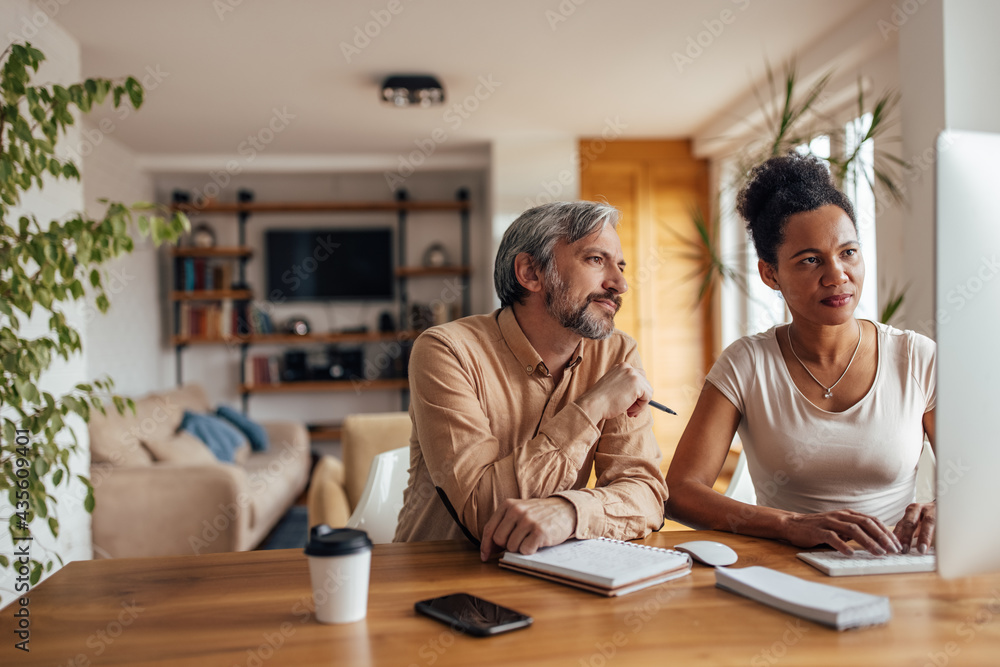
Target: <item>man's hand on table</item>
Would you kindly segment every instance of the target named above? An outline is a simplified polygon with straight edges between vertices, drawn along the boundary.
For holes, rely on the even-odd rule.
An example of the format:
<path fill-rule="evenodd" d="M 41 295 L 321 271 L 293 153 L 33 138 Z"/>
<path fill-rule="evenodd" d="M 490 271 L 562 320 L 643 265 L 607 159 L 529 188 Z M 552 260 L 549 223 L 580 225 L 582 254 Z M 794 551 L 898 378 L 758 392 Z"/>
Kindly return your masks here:
<path fill-rule="evenodd" d="M 505 550 L 527 554 L 535 553 L 539 548 L 562 543 L 573 535 L 576 525 L 576 510 L 569 501 L 558 497 L 540 499 L 508 499 L 503 502 L 484 527 L 481 543 L 481 559 L 486 562 L 492 554 Z"/>

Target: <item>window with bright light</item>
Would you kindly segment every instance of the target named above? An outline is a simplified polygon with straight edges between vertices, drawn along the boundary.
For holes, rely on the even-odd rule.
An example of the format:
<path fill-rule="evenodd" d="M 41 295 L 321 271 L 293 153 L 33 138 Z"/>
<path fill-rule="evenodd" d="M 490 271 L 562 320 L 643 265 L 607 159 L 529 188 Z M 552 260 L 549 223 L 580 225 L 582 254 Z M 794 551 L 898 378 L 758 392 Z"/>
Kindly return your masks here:
<path fill-rule="evenodd" d="M 720 205 L 723 255 L 729 256 L 745 277 L 744 286 L 728 283 L 723 286 L 722 341 L 723 348 L 741 336 L 754 334 L 788 321 L 789 316 L 780 293 L 767 287 L 759 277 L 756 252 L 735 209 L 735 192 L 730 188 L 721 188 Z M 869 140 L 859 147 L 859 154 L 842 186 L 855 207 L 861 245 L 866 267 L 866 278 L 856 316 L 878 321 L 877 263 L 875 220 L 875 202 L 872 186 L 874 175 L 874 141 Z M 799 152 L 812 154 L 827 159 L 834 154 L 845 156 L 853 152 L 870 127 L 871 115 L 867 114 L 845 124 L 842 136 L 821 135 L 799 148 Z M 725 183 L 730 183 L 735 166 L 733 160 L 725 160 L 721 166 L 720 173 Z"/>
<path fill-rule="evenodd" d="M 866 268 L 866 277 L 856 316 L 878 321 L 878 281 L 875 222 L 876 218 L 875 198 L 872 186 L 874 182 L 874 140 L 870 139 L 860 146 L 858 159 L 854 162 L 843 187 L 855 208 L 861 246 Z M 871 114 L 866 114 L 845 124 L 845 155 L 850 155 L 866 135 L 870 127 L 872 119 Z"/>

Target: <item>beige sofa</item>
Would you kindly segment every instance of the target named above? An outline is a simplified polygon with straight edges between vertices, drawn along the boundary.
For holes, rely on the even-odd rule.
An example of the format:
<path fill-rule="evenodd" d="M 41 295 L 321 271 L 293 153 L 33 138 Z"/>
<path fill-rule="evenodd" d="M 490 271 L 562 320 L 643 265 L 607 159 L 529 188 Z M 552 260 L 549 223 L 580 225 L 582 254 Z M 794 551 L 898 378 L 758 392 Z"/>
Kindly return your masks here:
<path fill-rule="evenodd" d="M 241 447 L 235 464 L 218 462 L 207 448 L 185 432 L 177 432 L 185 410 L 200 413 L 214 412 L 201 387 L 190 385 L 150 395 L 136 401 L 136 412 L 120 415 L 110 408 L 107 415 L 93 414 L 89 425 L 91 456 L 91 475 L 95 498 L 92 527 L 95 557 L 135 557 L 195 554 L 249 550 L 257 546 L 305 489 L 309 478 L 310 454 L 308 434 L 303 424 L 292 422 L 263 423 L 271 442 L 268 451 L 250 453 L 248 444 Z"/>

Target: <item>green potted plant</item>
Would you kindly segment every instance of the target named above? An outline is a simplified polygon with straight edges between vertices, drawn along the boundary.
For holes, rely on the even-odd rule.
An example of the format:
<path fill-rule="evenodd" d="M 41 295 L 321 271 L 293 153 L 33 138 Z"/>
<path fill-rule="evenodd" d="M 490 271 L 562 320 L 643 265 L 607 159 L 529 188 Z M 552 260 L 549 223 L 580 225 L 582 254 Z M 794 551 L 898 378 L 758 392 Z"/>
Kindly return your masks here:
<path fill-rule="evenodd" d="M 10 501 L 9 533 L 16 547 L 27 539 L 36 519 L 45 521 L 52 536 L 58 536 L 59 524 L 55 509 L 57 487 L 69 484 L 71 454 L 79 449 L 75 434 L 65 420 L 74 413 L 87 422 L 93 409 L 103 411 L 107 400 L 121 413 L 132 407 L 131 401 L 111 394 L 113 385 L 110 377 L 79 384 L 70 393 L 57 397 L 39 387 L 39 379 L 57 356 L 67 360 L 82 351 L 81 337 L 65 316 L 65 307 L 83 298 L 89 288 L 101 313 L 109 308 L 101 265 L 133 249 L 132 226 L 155 242 L 175 240 L 190 225 L 183 213 L 170 214 L 151 203 L 124 204 L 100 200 L 107 205 L 103 217 L 92 218 L 81 211 L 59 220 L 39 220 L 29 213 L 14 218 L 24 192 L 59 179 L 81 179 L 77 164 L 56 155 L 56 144 L 74 122 L 73 107 L 86 114 L 110 95 L 115 108 L 126 102 L 139 109 L 143 100 L 143 86 L 132 77 L 117 80 L 94 78 L 69 86 L 31 82 L 45 56 L 29 43 L 14 43 L 0 54 L 0 301 L 0 438 L 0 490 Z M 0 553 L 0 569 L 12 568 L 32 585 L 61 558 L 58 553 L 38 554 L 37 542 L 29 558 L 14 559 Z M 47 316 L 48 333 L 34 338 L 28 333 L 27 320 Z M 91 512 L 95 501 L 88 478 L 77 475 L 88 490 L 84 505 Z M 71 442 L 63 445 L 58 436 L 68 431 Z"/>
<path fill-rule="evenodd" d="M 767 89 L 755 91 L 764 118 L 761 126 L 753 128 L 755 137 L 736 157 L 737 166 L 732 182 L 722 184 L 722 188 L 734 193 L 740 191 L 753 167 L 768 159 L 803 147 L 811 152 L 811 141 L 817 137 L 837 132 L 836 123 L 828 121 L 816 110 L 832 77 L 832 71 L 820 77 L 803 92 L 800 87 L 795 64 L 791 63 L 784 69 L 784 77 L 779 79 L 769 64 L 766 68 Z M 854 128 L 858 139 L 850 151 L 842 155 L 818 156 L 827 161 L 834 178 L 841 188 L 851 181 L 865 180 L 877 198 L 885 197 L 894 202 L 902 201 L 901 174 L 908 164 L 880 146 L 899 140 L 886 134 L 897 124 L 892 114 L 899 101 L 899 93 L 887 90 L 873 101 L 866 99 L 863 85 L 859 81 L 855 112 L 856 118 L 871 117 L 867 125 Z M 691 211 L 692 237 L 676 234 L 686 247 L 681 256 L 698 263 L 690 277 L 700 279 L 700 285 L 696 305 L 714 294 L 716 286 L 730 280 L 749 296 L 749 292 L 741 273 L 724 260 L 719 243 L 719 211 L 710 220 L 700 208 Z M 905 290 L 894 290 L 887 302 L 880 319 L 885 323 L 896 314 L 903 301 Z M 862 147 L 868 140 L 877 140 L 871 172 L 861 167 Z"/>

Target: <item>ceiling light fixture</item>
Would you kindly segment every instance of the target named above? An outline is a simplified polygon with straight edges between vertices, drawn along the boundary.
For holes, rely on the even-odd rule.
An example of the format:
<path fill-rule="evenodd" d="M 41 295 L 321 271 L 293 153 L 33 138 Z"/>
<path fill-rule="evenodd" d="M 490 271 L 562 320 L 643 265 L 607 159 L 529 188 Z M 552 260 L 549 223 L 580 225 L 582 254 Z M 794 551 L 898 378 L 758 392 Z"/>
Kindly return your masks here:
<path fill-rule="evenodd" d="M 445 98 L 443 87 L 436 77 L 428 75 L 390 75 L 383 80 L 381 87 L 381 95 L 383 102 L 398 107 L 404 107 L 415 105 L 425 108 L 442 104 Z"/>

